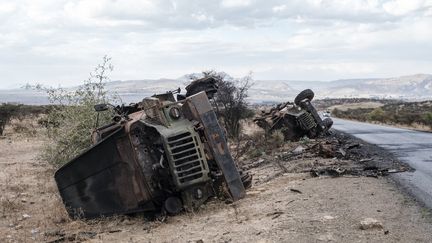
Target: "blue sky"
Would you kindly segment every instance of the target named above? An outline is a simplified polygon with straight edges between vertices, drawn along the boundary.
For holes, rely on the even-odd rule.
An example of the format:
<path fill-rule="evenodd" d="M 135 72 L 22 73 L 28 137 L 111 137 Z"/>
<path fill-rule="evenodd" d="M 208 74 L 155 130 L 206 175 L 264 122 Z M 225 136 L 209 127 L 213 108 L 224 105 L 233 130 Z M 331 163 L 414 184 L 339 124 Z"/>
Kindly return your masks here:
<path fill-rule="evenodd" d="M 104 55 L 112 56 L 115 68 L 111 76 L 113 80 L 176 78 L 186 74 L 208 69 L 224 71 L 234 76 L 243 76 L 252 71 L 255 79 L 324 80 L 367 77 L 386 77 L 420 73 L 432 73 L 432 0 L 338 0 L 294 0 L 290 1 L 270 0 L 263 1 L 245 0 L 159 0 L 78 0 L 0 1 L 0 88 L 18 87 L 26 83 L 39 83 L 56 86 L 67 86 L 80 84 Z"/>

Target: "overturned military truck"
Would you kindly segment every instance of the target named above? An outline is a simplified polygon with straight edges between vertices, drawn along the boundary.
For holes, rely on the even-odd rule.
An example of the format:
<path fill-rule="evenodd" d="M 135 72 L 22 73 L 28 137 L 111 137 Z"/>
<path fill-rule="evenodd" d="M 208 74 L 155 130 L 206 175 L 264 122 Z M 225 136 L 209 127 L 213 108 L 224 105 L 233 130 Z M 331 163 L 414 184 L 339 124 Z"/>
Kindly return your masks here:
<path fill-rule="evenodd" d="M 314 138 L 327 132 L 331 128 L 333 121 L 329 118 L 322 119 L 317 112 L 315 108 L 311 103 L 315 93 L 311 89 L 306 89 L 298 94 L 294 99 L 294 103 L 288 102 L 279 104 L 268 111 L 263 111 L 258 117 L 254 118 L 254 122 L 268 133 L 272 133 L 277 130 L 279 130 L 283 133 L 285 141 L 294 141 L 306 136 L 310 138 Z"/>
<path fill-rule="evenodd" d="M 54 175 L 60 194 L 70 216 L 78 216 L 86 218 L 142 212 L 165 212 L 169 214 L 176 214 L 183 210 L 191 210 L 201 205 L 210 198 L 224 194 L 234 201 L 245 197 L 245 187 L 250 186 L 251 176 L 241 173 L 236 167 L 227 145 L 224 131 L 219 124 L 205 92 L 195 92 L 188 97 L 180 95 L 174 96 L 175 92 L 166 93 L 146 98 L 141 102 L 131 106 L 116 107 L 117 114 L 111 123 L 96 129 L 92 136 L 93 146 L 60 168 Z M 94 107 L 99 111 L 108 109 L 107 105 L 102 104 Z"/>

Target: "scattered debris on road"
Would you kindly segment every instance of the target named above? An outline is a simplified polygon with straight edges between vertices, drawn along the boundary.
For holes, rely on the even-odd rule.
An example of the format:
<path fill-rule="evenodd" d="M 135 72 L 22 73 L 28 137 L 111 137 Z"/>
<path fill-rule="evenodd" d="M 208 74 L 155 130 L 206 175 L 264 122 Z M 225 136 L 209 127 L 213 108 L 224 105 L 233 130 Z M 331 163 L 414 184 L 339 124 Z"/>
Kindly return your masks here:
<path fill-rule="evenodd" d="M 291 142 L 286 150 L 283 146 L 281 149 L 274 151 L 272 156 L 262 156 L 257 160 L 247 161 L 243 162 L 242 169 L 246 170 L 261 167 L 267 164 L 273 164 L 282 171 L 277 176 L 285 173 L 296 172 L 309 173 L 313 177 L 330 177 L 353 176 L 360 176 L 375 177 L 386 176 L 392 173 L 398 173 L 412 170 L 409 166 L 396 160 L 389 154 L 374 145 L 367 144 L 351 136 L 341 133 L 337 131 L 331 130 L 329 135 L 325 137 L 305 140 L 298 142 Z M 305 163 L 304 160 L 314 160 L 309 163 Z"/>

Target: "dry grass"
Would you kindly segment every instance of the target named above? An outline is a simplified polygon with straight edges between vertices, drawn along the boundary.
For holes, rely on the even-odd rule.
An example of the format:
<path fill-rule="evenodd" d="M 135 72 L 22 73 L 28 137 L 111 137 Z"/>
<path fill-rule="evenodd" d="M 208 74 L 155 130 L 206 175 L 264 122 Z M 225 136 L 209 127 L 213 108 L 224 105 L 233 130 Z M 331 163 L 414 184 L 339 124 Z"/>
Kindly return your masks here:
<path fill-rule="evenodd" d="M 23 209 L 24 207 L 21 201 L 19 199 L 17 194 L 16 196 L 8 197 L 1 197 L 0 200 L 0 210 L 1 212 L 0 217 L 5 218 L 3 217 L 7 217 L 7 215 L 11 213 L 15 213 Z"/>
<path fill-rule="evenodd" d="M 8 125 L 7 125 L 3 135 L 6 137 L 13 137 L 11 138 L 20 137 L 24 137 L 22 138 L 31 137 L 35 137 L 42 134 L 43 133 L 41 125 L 37 122 L 40 116 L 29 116 L 31 117 L 27 117 L 24 119 L 12 119 Z"/>
<path fill-rule="evenodd" d="M 326 109 L 330 110 L 337 109 L 341 111 L 347 111 L 348 109 L 367 108 L 374 108 L 381 107 L 385 104 L 377 102 L 376 102 L 362 102 L 358 103 L 350 103 L 338 105 L 331 106 Z"/>
<path fill-rule="evenodd" d="M 424 131 L 432 131 L 432 101 L 425 101 L 421 102 L 406 102 L 392 103 L 383 105 L 379 104 L 372 105 L 368 103 L 346 104 L 337 106 L 333 106 L 333 115 L 340 118 L 355 120 L 366 122 L 382 124 Z"/>

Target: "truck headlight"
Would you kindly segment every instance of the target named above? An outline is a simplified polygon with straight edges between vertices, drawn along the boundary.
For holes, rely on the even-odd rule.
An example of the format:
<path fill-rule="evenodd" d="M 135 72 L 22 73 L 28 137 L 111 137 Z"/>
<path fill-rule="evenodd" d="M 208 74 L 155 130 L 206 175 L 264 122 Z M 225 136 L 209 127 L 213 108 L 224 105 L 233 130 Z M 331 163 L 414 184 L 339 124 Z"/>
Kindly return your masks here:
<path fill-rule="evenodd" d="M 179 108 L 177 107 L 172 107 L 169 112 L 169 114 L 173 119 L 177 119 L 180 118 L 181 114 Z"/>

